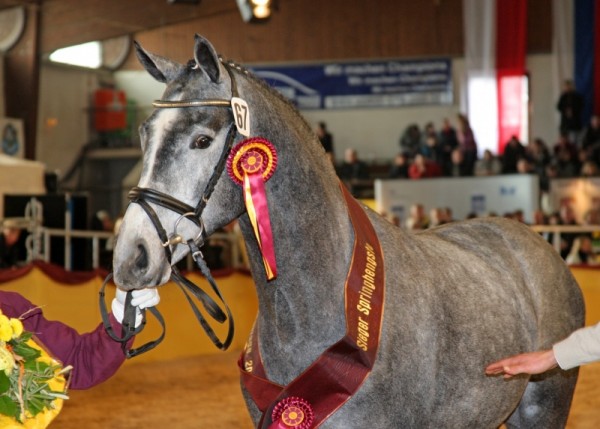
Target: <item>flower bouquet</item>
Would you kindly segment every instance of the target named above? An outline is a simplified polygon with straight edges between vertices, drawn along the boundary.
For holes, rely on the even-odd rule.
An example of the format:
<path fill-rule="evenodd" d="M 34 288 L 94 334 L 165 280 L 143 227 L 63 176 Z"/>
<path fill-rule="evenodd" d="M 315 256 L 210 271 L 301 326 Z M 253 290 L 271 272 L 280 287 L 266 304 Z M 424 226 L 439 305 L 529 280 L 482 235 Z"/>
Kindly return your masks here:
<path fill-rule="evenodd" d="M 0 312 L 0 428 L 19 429 L 25 428 L 32 429 L 45 429 L 61 410 L 64 399 L 68 399 L 66 392 L 67 387 L 64 375 L 71 367 L 63 368 L 60 363 L 49 357 L 47 353 L 32 340 L 32 333 L 25 331 L 21 321 L 15 318 L 9 318 Z"/>

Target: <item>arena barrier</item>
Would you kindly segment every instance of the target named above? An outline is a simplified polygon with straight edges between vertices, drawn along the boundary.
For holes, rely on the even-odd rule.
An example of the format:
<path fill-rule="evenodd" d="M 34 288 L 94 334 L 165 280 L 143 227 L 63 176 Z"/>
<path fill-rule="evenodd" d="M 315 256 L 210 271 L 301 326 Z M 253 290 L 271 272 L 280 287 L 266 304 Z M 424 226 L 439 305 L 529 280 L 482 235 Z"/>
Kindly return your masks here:
<path fill-rule="evenodd" d="M 101 321 L 98 303 L 100 288 L 106 272 L 99 270 L 92 272 L 70 272 L 51 264 L 37 261 L 22 268 L 0 270 L 0 290 L 17 291 L 34 303 L 41 306 L 47 319 L 60 320 L 75 328 L 81 333 L 93 330 Z M 163 315 L 167 325 L 165 340 L 155 349 L 132 359 L 130 363 L 165 360 L 201 354 L 220 353 L 202 331 L 182 293 L 175 284 L 170 282 L 160 287 L 161 301 L 158 308 Z M 239 270 L 222 270 L 213 273 L 223 295 L 231 309 L 235 323 L 235 334 L 230 350 L 242 349 L 252 325 L 257 311 L 257 299 L 252 278 L 249 273 Z M 583 292 L 586 304 L 586 324 L 590 325 L 600 322 L 600 267 L 572 266 L 571 269 Z M 146 327 L 136 340 L 136 346 L 160 336 L 160 326 L 151 317 Z M 204 278 L 196 272 L 189 272 L 188 278 L 208 291 L 210 287 Z M 110 284 L 107 293 L 107 306 L 114 295 L 114 285 Z M 226 326 L 215 330 L 224 338 Z"/>
<path fill-rule="evenodd" d="M 59 266 L 37 261 L 24 267 L 4 270 L 0 270 L 0 289 L 19 292 L 25 297 L 42 308 L 46 317 L 51 320 L 59 320 L 73 327 L 82 333 L 95 329 L 101 321 L 99 306 L 99 292 L 106 272 L 101 270 L 90 272 L 68 272 Z M 200 326 L 183 294 L 175 283 L 169 282 L 159 288 L 161 301 L 158 307 L 166 322 L 166 335 L 164 341 L 153 350 L 134 358 L 129 362 L 157 361 L 201 354 L 221 353 L 208 338 Z M 243 347 L 257 312 L 257 301 L 253 280 L 249 273 L 241 270 L 224 270 L 212 272 L 224 298 L 231 309 L 235 324 L 235 335 L 230 349 L 235 350 Z M 136 339 L 135 347 L 155 339 L 160 335 L 161 329 L 159 324 L 149 315 L 147 326 Z M 207 291 L 211 290 L 208 282 L 198 273 L 190 272 L 186 277 Z M 114 284 L 108 283 L 106 294 L 106 302 L 109 309 L 114 294 Z M 222 340 L 226 334 L 226 325 L 212 324 Z"/>

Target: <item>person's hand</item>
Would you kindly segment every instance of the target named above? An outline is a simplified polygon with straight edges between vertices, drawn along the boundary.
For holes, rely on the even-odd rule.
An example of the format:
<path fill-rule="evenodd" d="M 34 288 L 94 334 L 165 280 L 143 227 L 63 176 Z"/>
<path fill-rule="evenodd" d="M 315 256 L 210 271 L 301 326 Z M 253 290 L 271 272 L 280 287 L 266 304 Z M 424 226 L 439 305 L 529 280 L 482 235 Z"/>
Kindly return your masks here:
<path fill-rule="evenodd" d="M 160 301 L 160 297 L 157 288 L 146 288 L 139 290 L 134 290 L 132 293 L 131 305 L 136 307 L 136 314 L 135 327 L 137 328 L 141 324 L 143 319 L 141 309 L 156 306 Z M 115 297 L 112 302 L 111 306 L 113 315 L 119 323 L 123 323 L 124 313 L 124 306 L 127 292 L 117 288 Z"/>
<path fill-rule="evenodd" d="M 503 374 L 504 378 L 509 378 L 518 374 L 540 374 L 557 366 L 557 362 L 553 350 L 541 351 L 526 353 L 506 358 L 488 365 L 485 370 L 486 375 L 499 375 Z"/>

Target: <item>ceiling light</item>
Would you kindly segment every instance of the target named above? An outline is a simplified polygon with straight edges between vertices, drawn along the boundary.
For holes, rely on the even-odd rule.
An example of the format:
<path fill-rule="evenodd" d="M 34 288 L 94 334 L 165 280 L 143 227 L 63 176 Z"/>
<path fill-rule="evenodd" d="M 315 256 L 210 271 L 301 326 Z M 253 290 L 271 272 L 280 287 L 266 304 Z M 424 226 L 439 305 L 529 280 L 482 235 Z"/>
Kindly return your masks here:
<path fill-rule="evenodd" d="M 242 18 L 245 22 L 263 22 L 270 18 L 273 7 L 273 0 L 237 0 L 238 7 L 240 11 Z"/>

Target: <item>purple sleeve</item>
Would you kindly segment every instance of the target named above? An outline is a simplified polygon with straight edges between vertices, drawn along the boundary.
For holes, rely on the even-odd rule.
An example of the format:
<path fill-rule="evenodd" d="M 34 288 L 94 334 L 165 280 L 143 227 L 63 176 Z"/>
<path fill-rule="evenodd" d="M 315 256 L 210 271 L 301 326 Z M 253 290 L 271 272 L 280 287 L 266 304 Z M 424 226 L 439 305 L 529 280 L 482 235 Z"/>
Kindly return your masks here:
<path fill-rule="evenodd" d="M 20 317 L 24 315 L 22 320 L 25 330 L 32 332 L 50 354 L 64 364 L 73 366 L 70 377 L 70 389 L 85 389 L 101 383 L 113 375 L 124 362 L 125 357 L 120 344 L 109 337 L 101 323 L 91 333 L 79 334 L 76 330 L 61 322 L 47 320 L 40 309 L 17 293 L 0 291 L 0 306 L 4 314 L 9 317 Z M 121 326 L 111 313 L 109 318 L 115 332 L 120 333 Z M 128 347 L 130 347 L 133 340 L 129 340 Z"/>

